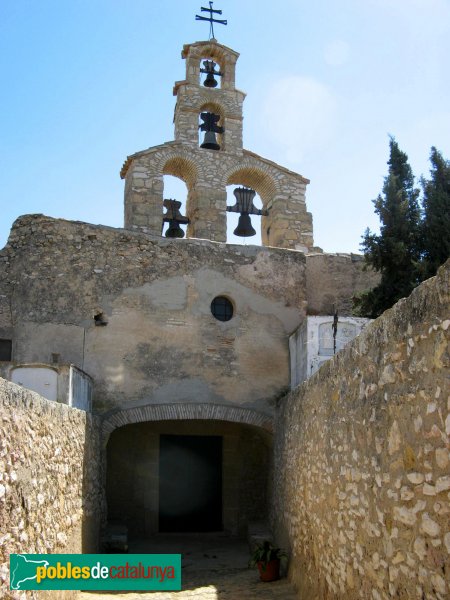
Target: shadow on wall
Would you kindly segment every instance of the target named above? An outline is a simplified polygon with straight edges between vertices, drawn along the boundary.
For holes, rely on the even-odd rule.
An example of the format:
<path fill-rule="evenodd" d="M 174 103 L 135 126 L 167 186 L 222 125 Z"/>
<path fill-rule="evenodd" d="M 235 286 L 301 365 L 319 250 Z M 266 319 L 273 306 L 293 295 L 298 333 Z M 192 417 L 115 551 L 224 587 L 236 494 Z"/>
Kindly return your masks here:
<path fill-rule="evenodd" d="M 103 474 L 101 450 L 101 437 L 100 420 L 90 413 L 86 413 L 84 447 L 83 457 L 82 504 L 81 547 L 82 554 L 101 552 L 99 541 L 103 515 L 105 514 L 105 495 L 103 481 Z"/>

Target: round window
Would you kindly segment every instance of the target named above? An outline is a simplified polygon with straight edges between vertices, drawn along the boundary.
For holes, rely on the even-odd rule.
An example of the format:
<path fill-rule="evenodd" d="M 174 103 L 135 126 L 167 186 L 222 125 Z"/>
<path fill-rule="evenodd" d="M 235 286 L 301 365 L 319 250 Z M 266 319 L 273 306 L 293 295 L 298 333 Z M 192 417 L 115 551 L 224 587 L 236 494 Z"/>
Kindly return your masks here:
<path fill-rule="evenodd" d="M 211 312 L 215 318 L 221 321 L 229 321 L 233 316 L 233 306 L 230 300 L 223 296 L 216 296 L 211 303 Z"/>

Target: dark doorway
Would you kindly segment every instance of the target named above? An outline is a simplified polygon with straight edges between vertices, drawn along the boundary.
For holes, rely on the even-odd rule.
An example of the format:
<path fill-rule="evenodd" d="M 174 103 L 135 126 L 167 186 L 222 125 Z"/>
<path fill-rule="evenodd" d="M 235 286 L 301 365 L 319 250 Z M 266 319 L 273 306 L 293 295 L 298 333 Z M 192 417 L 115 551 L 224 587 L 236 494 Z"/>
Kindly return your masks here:
<path fill-rule="evenodd" d="M 222 436 L 160 435 L 159 482 L 159 532 L 222 531 Z"/>

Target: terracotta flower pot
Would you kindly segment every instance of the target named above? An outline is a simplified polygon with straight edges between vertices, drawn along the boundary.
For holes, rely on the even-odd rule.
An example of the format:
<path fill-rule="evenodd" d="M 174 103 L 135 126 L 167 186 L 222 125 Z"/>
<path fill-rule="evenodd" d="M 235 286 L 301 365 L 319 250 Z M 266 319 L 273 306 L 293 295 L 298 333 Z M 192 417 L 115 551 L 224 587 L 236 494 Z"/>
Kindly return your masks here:
<path fill-rule="evenodd" d="M 279 574 L 280 568 L 280 559 L 274 559 L 265 564 L 259 561 L 257 564 L 260 575 L 260 579 L 265 582 L 268 582 L 278 580 L 280 576 Z"/>

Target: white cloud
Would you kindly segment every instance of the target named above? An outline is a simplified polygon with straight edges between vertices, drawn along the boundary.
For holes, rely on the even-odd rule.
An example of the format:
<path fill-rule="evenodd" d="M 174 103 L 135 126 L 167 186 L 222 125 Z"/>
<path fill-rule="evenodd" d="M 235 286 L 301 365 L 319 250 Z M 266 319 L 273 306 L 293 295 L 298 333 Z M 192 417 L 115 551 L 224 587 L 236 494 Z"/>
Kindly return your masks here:
<path fill-rule="evenodd" d="M 323 146 L 332 136 L 335 129 L 336 99 L 330 89 L 323 84 L 313 79 L 299 76 L 291 76 L 274 81 L 268 91 L 262 104 L 261 117 L 267 137 L 271 138 L 271 142 L 283 149 L 285 160 L 295 163 L 299 162 L 306 153 Z"/>

